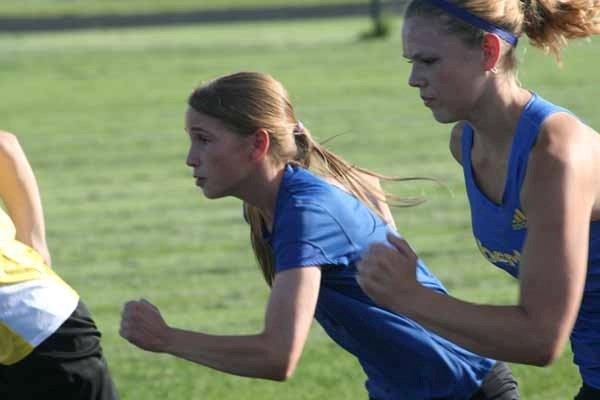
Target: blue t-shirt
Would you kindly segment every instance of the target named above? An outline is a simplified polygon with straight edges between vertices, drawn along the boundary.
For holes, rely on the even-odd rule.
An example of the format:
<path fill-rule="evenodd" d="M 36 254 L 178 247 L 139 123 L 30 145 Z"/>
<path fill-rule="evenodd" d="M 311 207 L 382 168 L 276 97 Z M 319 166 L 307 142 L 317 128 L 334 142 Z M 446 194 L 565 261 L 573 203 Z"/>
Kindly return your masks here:
<path fill-rule="evenodd" d="M 331 338 L 342 347 L 357 357 L 368 377 L 366 386 L 370 396 L 382 400 L 395 399 L 467 399 L 477 390 L 495 362 L 472 353 L 434 334 L 408 318 L 389 311 L 373 303 L 355 281 L 356 263 L 371 243 L 386 242 L 386 233 L 393 232 L 388 225 L 357 198 L 304 169 L 287 165 L 279 190 L 272 232 L 266 238 L 272 247 L 277 272 L 308 266 L 321 266 L 322 278 L 315 317 Z M 421 284 L 443 293 L 445 287 L 418 261 L 417 278 Z"/>
<path fill-rule="evenodd" d="M 466 124 L 462 133 L 462 157 L 464 174 L 471 211 L 473 232 L 480 250 L 486 259 L 513 276 L 518 277 L 522 249 L 527 233 L 527 219 L 520 205 L 520 192 L 526 174 L 529 155 L 536 141 L 541 125 L 546 118 L 555 113 L 568 111 L 545 100 L 534 93 L 523 111 L 517 126 L 510 153 L 505 186 L 501 204 L 496 204 L 489 200 L 479 189 L 474 178 L 471 159 L 471 151 L 473 144 L 473 131 L 471 126 Z M 578 366 L 584 382 L 593 387 L 600 388 L 600 220 L 590 223 L 588 266 L 585 287 L 581 307 L 571 337 L 574 361 Z"/>

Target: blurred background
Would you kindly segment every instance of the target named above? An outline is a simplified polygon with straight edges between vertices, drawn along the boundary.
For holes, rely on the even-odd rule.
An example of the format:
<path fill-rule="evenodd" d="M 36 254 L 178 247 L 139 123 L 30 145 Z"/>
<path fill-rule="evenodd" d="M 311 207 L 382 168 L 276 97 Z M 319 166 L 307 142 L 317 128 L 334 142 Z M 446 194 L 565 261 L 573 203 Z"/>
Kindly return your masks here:
<path fill-rule="evenodd" d="M 409 66 L 403 59 L 400 36 L 402 1 L 337 0 L 214 0 L 3 0 L 0 4 L 0 128 L 17 134 L 36 172 L 44 199 L 49 241 L 55 269 L 83 296 L 103 333 L 105 354 L 123 399 L 365 399 L 364 376 L 357 362 L 331 341 L 315 323 L 296 374 L 284 384 L 230 376 L 165 355 L 149 354 L 135 348 L 117 336 L 120 310 L 124 301 L 145 297 L 160 307 L 169 325 L 216 334 L 252 334 L 261 330 L 268 291 L 254 260 L 238 200 L 209 201 L 201 196 L 184 161 L 188 142 L 182 123 L 187 97 L 196 85 L 209 79 L 240 70 L 255 70 L 270 73 L 288 88 L 298 116 L 320 141 L 340 134 L 327 146 L 358 165 L 391 175 L 433 177 L 443 182 L 449 189 L 425 182 L 392 184 L 385 188 L 394 194 L 426 197 L 428 201 L 419 207 L 393 209 L 398 227 L 454 295 L 469 300 L 500 304 L 517 302 L 517 283 L 485 262 L 472 238 L 461 170 L 448 151 L 449 127 L 437 124 L 407 83 Z M 600 128 L 600 115 L 593 99 L 600 81 L 594 69 L 600 64 L 600 44 L 597 40 L 572 43 L 565 53 L 562 68 L 550 57 L 522 43 L 520 80 L 550 100 L 570 108 L 593 127 Z M 568 348 L 557 363 L 547 369 L 513 365 L 524 399 L 569 399 L 581 385 Z"/>

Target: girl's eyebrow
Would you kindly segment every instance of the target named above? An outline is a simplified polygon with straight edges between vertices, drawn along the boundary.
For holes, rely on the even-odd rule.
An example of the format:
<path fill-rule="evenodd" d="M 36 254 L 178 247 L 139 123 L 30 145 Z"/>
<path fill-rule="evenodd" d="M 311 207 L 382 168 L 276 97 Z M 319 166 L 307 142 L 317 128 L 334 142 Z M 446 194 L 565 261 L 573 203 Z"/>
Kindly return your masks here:
<path fill-rule="evenodd" d="M 210 132 L 204 128 L 200 126 L 191 126 L 189 130 L 190 133 L 201 133 L 210 134 Z"/>

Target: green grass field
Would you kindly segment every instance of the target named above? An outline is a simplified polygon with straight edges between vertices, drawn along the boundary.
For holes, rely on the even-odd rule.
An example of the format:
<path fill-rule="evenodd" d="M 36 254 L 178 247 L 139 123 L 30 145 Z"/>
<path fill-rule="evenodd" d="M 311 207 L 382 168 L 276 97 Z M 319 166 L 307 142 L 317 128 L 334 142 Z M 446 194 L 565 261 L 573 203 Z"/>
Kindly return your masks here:
<path fill-rule="evenodd" d="M 207 201 L 196 188 L 184 160 L 188 142 L 182 126 L 187 94 L 200 81 L 237 70 L 257 70 L 271 73 L 288 87 L 302 122 L 320 139 L 343 133 L 330 147 L 359 165 L 399 176 L 432 176 L 448 184 L 451 192 L 427 183 L 391 185 L 387 189 L 398 194 L 427 196 L 428 202 L 420 207 L 394 210 L 399 228 L 455 296 L 469 300 L 502 304 L 516 302 L 517 284 L 485 262 L 472 240 L 461 172 L 447 151 L 448 127 L 436 124 L 414 90 L 406 86 L 408 66 L 402 59 L 398 29 L 389 41 L 357 41 L 358 33 L 370 27 L 367 19 L 346 19 L 329 21 L 293 22 L 40 34 L 0 35 L 0 76 L 3 98 L 0 114 L 1 128 L 18 134 L 37 173 L 45 204 L 49 239 L 56 270 L 77 289 L 88 304 L 104 334 L 104 349 L 123 399 L 279 399 L 364 399 L 363 375 L 356 361 L 330 341 L 318 326 L 314 326 L 295 376 L 284 384 L 229 376 L 169 356 L 146 353 L 124 342 L 117 334 L 120 308 L 126 300 L 146 297 L 159 306 L 170 325 L 216 334 L 256 333 L 261 327 L 268 290 L 255 266 L 238 200 Z M 575 43 L 567 50 L 563 69 L 536 50 L 521 51 L 524 62 L 519 78 L 548 99 L 572 109 L 594 127 L 600 127 L 600 115 L 593 100 L 599 83 L 595 70 L 600 63 L 600 41 Z M 551 368 L 513 366 L 525 400 L 570 399 L 581 383 L 568 348 Z"/>

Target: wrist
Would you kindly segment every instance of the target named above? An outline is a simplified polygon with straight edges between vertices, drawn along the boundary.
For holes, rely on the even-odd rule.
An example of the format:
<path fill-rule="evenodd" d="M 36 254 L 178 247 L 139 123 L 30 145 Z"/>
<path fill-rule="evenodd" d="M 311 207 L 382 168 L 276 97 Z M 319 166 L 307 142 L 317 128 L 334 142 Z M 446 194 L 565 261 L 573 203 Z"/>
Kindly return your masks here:
<path fill-rule="evenodd" d="M 177 350 L 176 346 L 179 341 L 178 336 L 178 330 L 167 325 L 165 325 L 164 331 L 162 337 L 156 350 L 157 352 L 162 353 L 176 354 Z"/>
<path fill-rule="evenodd" d="M 430 299 L 433 290 L 418 283 L 406 296 L 397 297 L 394 305 L 394 309 L 399 311 L 404 315 L 412 319 L 417 319 L 423 315 L 425 310 L 431 303 Z"/>

